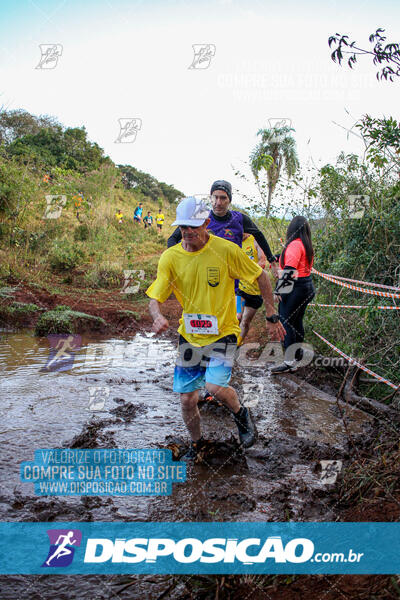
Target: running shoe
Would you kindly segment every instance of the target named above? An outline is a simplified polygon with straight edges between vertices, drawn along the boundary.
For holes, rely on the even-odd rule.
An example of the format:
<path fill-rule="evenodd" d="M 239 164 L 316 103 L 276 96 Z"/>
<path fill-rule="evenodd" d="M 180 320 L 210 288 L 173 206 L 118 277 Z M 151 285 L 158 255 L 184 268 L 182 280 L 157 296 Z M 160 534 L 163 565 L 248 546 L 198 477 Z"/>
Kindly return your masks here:
<path fill-rule="evenodd" d="M 295 361 L 291 362 L 287 361 L 285 361 L 279 365 L 276 366 L 271 368 L 270 372 L 273 374 L 277 374 L 281 373 L 288 372 L 292 373 L 296 371 L 298 367 L 296 366 Z"/>
<path fill-rule="evenodd" d="M 191 441 L 190 446 L 187 452 L 182 456 L 180 460 L 187 461 L 193 461 L 197 458 L 198 454 L 200 451 L 204 446 L 206 442 L 204 438 L 202 437 L 196 442 Z"/>
<path fill-rule="evenodd" d="M 238 428 L 239 435 L 240 441 L 245 448 L 251 447 L 255 442 L 257 438 L 257 432 L 254 423 L 253 423 L 249 409 L 247 407 L 241 406 L 239 412 L 233 415 L 236 424 Z"/>

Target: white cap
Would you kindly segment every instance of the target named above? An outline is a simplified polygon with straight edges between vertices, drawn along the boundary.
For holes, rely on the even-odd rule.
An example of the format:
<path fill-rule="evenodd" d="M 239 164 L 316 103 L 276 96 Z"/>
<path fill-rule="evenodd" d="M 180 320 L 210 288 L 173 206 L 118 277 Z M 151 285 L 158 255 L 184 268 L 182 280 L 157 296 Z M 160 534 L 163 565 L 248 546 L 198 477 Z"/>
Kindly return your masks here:
<path fill-rule="evenodd" d="M 197 227 L 202 225 L 209 216 L 210 210 L 202 199 L 197 199 L 193 196 L 184 198 L 178 205 L 176 209 L 176 219 L 171 226 L 182 225 Z"/>

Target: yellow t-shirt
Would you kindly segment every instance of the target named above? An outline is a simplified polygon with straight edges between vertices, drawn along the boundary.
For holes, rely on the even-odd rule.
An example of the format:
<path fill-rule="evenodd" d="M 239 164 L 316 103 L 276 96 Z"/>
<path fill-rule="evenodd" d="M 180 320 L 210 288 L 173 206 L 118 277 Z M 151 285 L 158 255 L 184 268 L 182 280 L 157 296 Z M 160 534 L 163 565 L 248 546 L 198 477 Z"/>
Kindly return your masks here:
<path fill-rule="evenodd" d="M 123 217 L 123 213 L 121 212 L 118 213 L 118 211 L 115 215 L 116 219 L 121 220 Z"/>
<path fill-rule="evenodd" d="M 164 214 L 162 213 L 158 213 L 156 216 L 156 223 L 162 225 L 164 222 Z"/>
<path fill-rule="evenodd" d="M 256 249 L 254 236 L 251 235 L 242 242 L 242 249 L 247 255 L 252 260 L 258 263 L 258 254 Z M 257 281 L 251 283 L 245 280 L 241 280 L 239 283 L 239 289 L 250 295 L 260 295 L 260 290 Z"/>
<path fill-rule="evenodd" d="M 250 260 L 240 248 L 232 242 L 209 233 L 209 239 L 203 248 L 195 252 L 185 251 L 180 243 L 164 251 L 159 260 L 157 278 L 146 291 L 146 295 L 163 303 L 173 292 L 183 309 L 178 331 L 188 342 L 195 346 L 204 346 L 210 344 L 227 335 L 232 334 L 239 336 L 240 329 L 236 314 L 236 308 L 234 284 L 235 279 L 245 279 L 251 283 L 261 275 L 262 269 L 258 264 Z M 211 334 L 187 333 L 183 317 L 183 313 L 212 315 L 218 318 L 218 334 Z"/>

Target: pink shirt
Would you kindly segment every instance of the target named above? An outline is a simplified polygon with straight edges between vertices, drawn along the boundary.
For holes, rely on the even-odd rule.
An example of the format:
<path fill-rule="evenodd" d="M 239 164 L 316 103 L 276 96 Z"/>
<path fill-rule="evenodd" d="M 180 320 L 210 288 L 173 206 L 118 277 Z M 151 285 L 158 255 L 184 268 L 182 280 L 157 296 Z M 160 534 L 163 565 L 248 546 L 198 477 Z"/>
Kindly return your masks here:
<path fill-rule="evenodd" d="M 288 266 L 294 267 L 298 272 L 298 277 L 305 277 L 310 275 L 313 262 L 309 265 L 306 254 L 305 248 L 303 243 L 300 238 L 295 238 L 288 246 L 285 253 L 285 264 L 282 264 L 282 254 L 280 260 L 280 264 L 281 268 Z"/>

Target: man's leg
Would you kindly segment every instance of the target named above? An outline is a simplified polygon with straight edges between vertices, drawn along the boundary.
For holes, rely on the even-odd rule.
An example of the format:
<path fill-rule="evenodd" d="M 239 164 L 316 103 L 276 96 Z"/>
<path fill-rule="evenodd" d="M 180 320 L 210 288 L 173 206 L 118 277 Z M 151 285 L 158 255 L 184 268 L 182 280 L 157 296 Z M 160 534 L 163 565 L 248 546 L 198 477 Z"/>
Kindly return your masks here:
<path fill-rule="evenodd" d="M 198 403 L 199 397 L 198 390 L 186 393 L 181 393 L 180 397 L 181 403 L 181 407 L 183 419 L 190 434 L 192 442 L 195 442 L 199 440 L 201 436 L 200 419 L 200 414 L 198 408 Z"/>
<path fill-rule="evenodd" d="M 199 397 L 198 390 L 204 386 L 206 368 L 201 365 L 202 355 L 202 349 L 194 347 L 180 335 L 178 346 L 178 355 L 175 367 L 173 389 L 176 392 L 180 393 L 182 417 L 191 437 L 192 443 L 197 441 L 201 438 L 200 421 L 200 414 L 198 408 L 198 403 Z"/>
<path fill-rule="evenodd" d="M 240 441 L 244 447 L 249 447 L 253 445 L 257 438 L 257 433 L 249 411 L 246 407 L 240 405 L 236 391 L 229 384 L 237 340 L 235 335 L 231 335 L 217 341 L 214 345 L 214 350 L 207 367 L 205 376 L 206 380 L 206 388 L 219 400 L 224 404 L 232 411 L 235 422 L 238 428 Z"/>
<path fill-rule="evenodd" d="M 257 309 L 252 308 L 248 306 L 245 306 L 242 318 L 240 323 L 241 335 L 242 342 L 248 333 L 251 322 L 255 315 L 257 311 Z"/>
<path fill-rule="evenodd" d="M 257 432 L 248 408 L 240 404 L 236 391 L 231 386 L 223 387 L 206 381 L 206 387 L 215 397 L 226 405 L 231 410 L 235 422 L 238 428 L 239 436 L 241 444 L 246 448 L 251 447 L 255 442 L 257 438 Z"/>
<path fill-rule="evenodd" d="M 214 396 L 226 406 L 235 413 L 239 411 L 240 405 L 236 391 L 231 386 L 225 387 L 220 386 L 212 383 L 206 382 L 206 389 Z"/>

